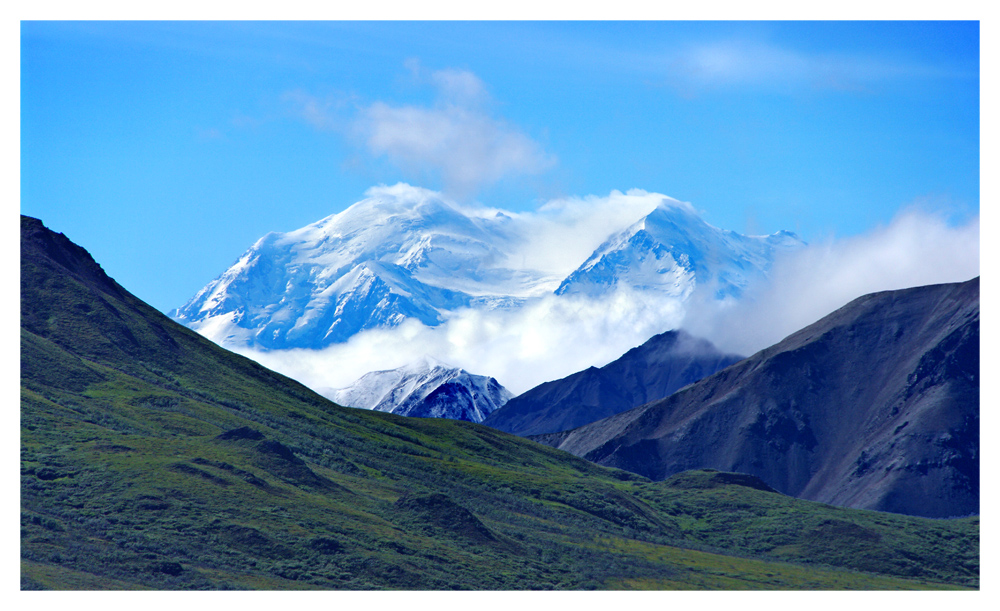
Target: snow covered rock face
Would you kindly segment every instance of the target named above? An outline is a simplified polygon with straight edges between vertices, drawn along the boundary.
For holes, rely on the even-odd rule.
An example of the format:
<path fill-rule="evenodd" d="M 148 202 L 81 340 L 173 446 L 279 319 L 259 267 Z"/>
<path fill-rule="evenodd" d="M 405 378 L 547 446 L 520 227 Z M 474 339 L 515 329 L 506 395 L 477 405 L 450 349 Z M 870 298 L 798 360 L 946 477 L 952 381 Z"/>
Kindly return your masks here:
<path fill-rule="evenodd" d="M 804 245 L 793 233 L 783 231 L 767 236 L 745 236 L 731 231 L 718 229 L 704 222 L 688 204 L 665 199 L 654 211 L 631 226 L 608 239 L 575 271 L 566 278 L 556 290 L 556 294 L 583 294 L 594 297 L 608 293 L 620 284 L 637 290 L 658 292 L 669 298 L 687 299 L 697 284 L 715 283 L 717 297 L 739 296 L 753 278 L 767 271 L 776 252 Z"/>
<path fill-rule="evenodd" d="M 338 213 L 295 231 L 265 235 L 232 266 L 171 315 L 176 320 L 223 346 L 275 350 L 294 348 L 316 349 L 342 342 L 367 329 L 396 327 L 409 318 L 431 327 L 444 323 L 457 309 L 515 309 L 535 298 L 554 294 L 599 299 L 622 287 L 679 301 L 687 299 L 697 285 L 711 285 L 718 297 L 738 296 L 753 278 L 766 273 L 776 252 L 803 245 L 794 235 L 783 231 L 769 236 L 746 236 L 708 226 L 688 204 L 653 194 L 623 196 L 648 199 L 653 210 L 620 232 L 624 223 L 608 229 L 610 236 L 571 274 L 573 262 L 557 270 L 525 255 L 525 244 L 539 236 L 529 216 L 464 208 L 448 202 L 435 192 L 401 184 L 369 190 L 369 197 Z"/>
<path fill-rule="evenodd" d="M 479 423 L 511 398 L 512 394 L 491 377 L 471 374 L 461 369 L 452 367 L 426 356 L 421 361 L 393 370 L 369 372 L 347 388 L 326 390 L 323 394 L 339 404 L 352 407 L 382 411 L 407 416 L 448 418 Z"/>
<path fill-rule="evenodd" d="M 516 305 L 538 279 L 531 271 L 504 269 L 505 247 L 513 238 L 506 228 L 506 215 L 475 219 L 455 209 L 431 191 L 401 185 L 389 187 L 341 212 L 293 232 L 266 234 L 230 268 L 171 315 L 177 320 L 223 345 L 245 345 L 264 349 L 317 348 L 340 342 L 365 329 L 396 326 L 411 317 L 430 327 L 441 323 L 445 312 L 467 306 L 494 307 L 498 304 Z"/>

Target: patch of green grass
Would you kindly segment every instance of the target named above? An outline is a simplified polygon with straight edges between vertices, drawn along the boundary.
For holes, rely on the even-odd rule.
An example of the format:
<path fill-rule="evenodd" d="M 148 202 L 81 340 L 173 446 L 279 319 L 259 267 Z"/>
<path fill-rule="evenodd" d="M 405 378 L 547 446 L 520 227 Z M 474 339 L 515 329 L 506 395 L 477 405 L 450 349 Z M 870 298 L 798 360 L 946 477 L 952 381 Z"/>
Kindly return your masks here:
<path fill-rule="evenodd" d="M 661 578 L 635 578 L 611 582 L 608 587 L 628 589 L 782 589 L 863 590 L 964 589 L 959 586 L 945 587 L 938 583 L 852 571 L 835 570 L 827 567 L 808 566 L 736 557 L 628 540 L 610 540 L 604 542 L 618 549 L 638 555 L 663 566 L 669 576 Z"/>
<path fill-rule="evenodd" d="M 853 510 L 790 498 L 783 495 L 737 486 L 709 486 L 703 489 L 674 488 L 668 480 L 659 484 L 642 484 L 640 495 L 652 506 L 675 515 L 684 537 L 712 548 L 731 550 L 746 555 L 818 563 L 872 572 L 977 586 L 979 570 L 979 519 L 935 520 L 885 513 Z"/>

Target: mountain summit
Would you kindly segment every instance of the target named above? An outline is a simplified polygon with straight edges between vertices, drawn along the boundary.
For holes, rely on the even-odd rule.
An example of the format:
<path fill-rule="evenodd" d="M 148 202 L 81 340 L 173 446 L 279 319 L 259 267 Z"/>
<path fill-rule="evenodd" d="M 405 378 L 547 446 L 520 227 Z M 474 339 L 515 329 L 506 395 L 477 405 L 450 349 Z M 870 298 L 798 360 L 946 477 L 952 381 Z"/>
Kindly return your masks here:
<path fill-rule="evenodd" d="M 415 362 L 397 369 L 367 373 L 349 387 L 321 392 L 326 396 L 342 405 L 392 413 L 405 416 L 446 418 L 481 423 L 491 412 L 503 406 L 513 395 L 492 377 L 471 374 L 459 368 L 452 367 L 428 356 Z"/>
<path fill-rule="evenodd" d="M 504 229 L 504 217 L 476 218 L 466 215 L 430 191 L 397 185 L 379 190 L 344 211 L 289 233 L 270 233 L 258 240 L 238 261 L 171 316 L 219 343 L 274 349 L 297 347 L 316 348 L 343 341 L 362 330 L 395 326 L 410 317 L 430 326 L 442 323 L 446 311 L 488 302 L 500 292 L 501 301 L 538 278 L 504 269 L 504 245 L 510 239 Z"/>
<path fill-rule="evenodd" d="M 634 289 L 659 292 L 669 297 L 684 299 L 690 295 L 697 283 L 715 284 L 717 297 L 738 296 L 751 280 L 767 270 L 776 252 L 800 247 L 804 243 L 790 232 L 783 231 L 767 236 L 745 236 L 732 231 L 718 229 L 703 221 L 689 204 L 665 198 L 655 210 L 626 229 L 610 237 L 575 271 L 563 281 L 557 290 L 556 294 L 581 293 L 593 296 L 606 293 L 619 284 L 624 284 Z"/>

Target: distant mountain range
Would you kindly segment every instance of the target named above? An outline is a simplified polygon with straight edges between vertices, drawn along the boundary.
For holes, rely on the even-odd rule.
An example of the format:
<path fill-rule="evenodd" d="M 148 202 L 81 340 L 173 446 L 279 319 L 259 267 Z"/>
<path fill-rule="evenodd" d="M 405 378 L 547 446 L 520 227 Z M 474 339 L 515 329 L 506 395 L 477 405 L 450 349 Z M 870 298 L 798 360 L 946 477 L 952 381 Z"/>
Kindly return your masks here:
<path fill-rule="evenodd" d="M 754 474 L 782 493 L 830 504 L 932 517 L 971 515 L 979 512 L 979 278 L 970 281 L 871 294 L 858 299 L 778 343 L 663 399 L 568 431 L 531 437 L 538 441 L 605 465 L 621 468 L 658 480 L 689 468 L 710 468 Z"/>
<path fill-rule="evenodd" d="M 409 318 L 436 327 L 458 309 L 517 308 L 531 299 L 550 294 L 599 297 L 620 286 L 682 301 L 700 284 L 714 287 L 719 295 L 739 295 L 750 280 L 766 272 L 776 252 L 803 245 L 791 232 L 750 237 L 710 227 L 686 204 L 663 196 L 655 209 L 623 231 L 609 230 L 609 237 L 566 278 L 532 267 L 535 263 L 519 255 L 524 244 L 523 225 L 504 212 L 465 209 L 430 191 L 403 185 L 380 188 L 347 209 L 296 231 L 266 234 L 225 271 L 170 316 L 221 345 L 272 350 L 292 348 L 318 348 L 345 341 L 362 330 L 395 327 Z"/>
<path fill-rule="evenodd" d="M 740 356 L 723 354 L 708 341 L 694 337 L 683 331 L 669 331 L 656 336 L 604 367 L 593 367 L 558 380 L 544 383 L 512 399 L 485 419 L 483 424 L 522 436 L 562 431 L 580 426 L 668 396 L 675 391 L 740 360 Z"/>
<path fill-rule="evenodd" d="M 471 374 L 459 368 L 455 368 L 430 357 L 425 357 L 418 361 L 393 370 L 370 372 L 348 387 L 341 389 L 318 389 L 322 394 L 342 405 L 387 412 L 405 416 L 446 418 L 480 423 L 492 412 L 506 403 L 513 395 L 492 377 Z"/>

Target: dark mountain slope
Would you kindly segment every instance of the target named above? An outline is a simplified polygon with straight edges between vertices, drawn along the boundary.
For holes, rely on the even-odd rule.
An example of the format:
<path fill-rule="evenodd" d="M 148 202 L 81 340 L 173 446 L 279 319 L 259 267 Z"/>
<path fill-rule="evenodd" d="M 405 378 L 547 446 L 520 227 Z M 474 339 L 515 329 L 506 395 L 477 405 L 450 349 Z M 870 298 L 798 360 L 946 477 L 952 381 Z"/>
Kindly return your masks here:
<path fill-rule="evenodd" d="M 979 512 L 979 279 L 866 295 L 780 342 L 667 398 L 574 430 L 535 438 L 603 465 L 614 466 L 659 480 L 686 469 L 707 467 L 756 475 L 785 494 L 838 505 L 942 518 Z"/>
<path fill-rule="evenodd" d="M 693 337 L 682 331 L 669 331 L 652 338 L 601 369 L 593 367 L 558 380 L 544 383 L 508 401 L 504 406 L 490 414 L 483 423 L 497 429 L 523 436 L 568 430 L 668 396 L 677 390 L 740 360 L 740 356 L 723 354 L 707 341 Z"/>
<path fill-rule="evenodd" d="M 215 383 L 248 383 L 243 376 L 249 375 L 253 390 L 282 392 L 313 406 L 328 404 L 326 400 L 300 384 L 267 369 L 248 359 L 238 358 L 171 320 L 132 295 L 104 273 L 88 252 L 62 235 L 49 230 L 37 219 L 21 216 L 21 323 L 23 331 L 88 361 L 109 364 L 122 373 L 177 388 L 177 376 L 210 377 L 210 372 L 220 377 Z M 22 368 L 34 364 L 22 358 Z M 92 370 L 87 376 L 104 377 Z"/>
<path fill-rule="evenodd" d="M 481 425 L 407 417 L 338 407 L 295 382 L 218 347 L 166 318 L 115 284 L 85 252 L 34 219 L 22 218 L 21 270 L 20 541 L 22 589 L 76 589 L 657 588 L 869 588 L 978 587 L 978 519 L 934 521 L 830 507 L 783 497 L 739 475 L 688 474 L 681 484 L 653 483 Z M 846 555 L 840 542 L 815 536 L 830 524 L 863 534 Z"/>

